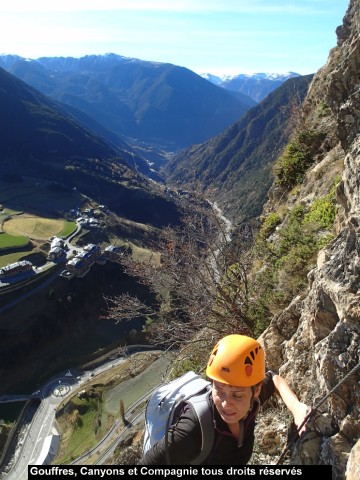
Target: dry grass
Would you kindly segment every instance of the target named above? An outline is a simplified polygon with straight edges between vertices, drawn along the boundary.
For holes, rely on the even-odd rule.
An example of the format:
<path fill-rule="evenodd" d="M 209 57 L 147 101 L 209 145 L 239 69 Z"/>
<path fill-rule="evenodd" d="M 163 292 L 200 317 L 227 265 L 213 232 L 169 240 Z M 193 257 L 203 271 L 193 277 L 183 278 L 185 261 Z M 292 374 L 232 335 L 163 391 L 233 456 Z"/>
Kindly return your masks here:
<path fill-rule="evenodd" d="M 8 220 L 3 225 L 3 230 L 10 235 L 15 236 L 19 236 L 21 235 L 38 240 L 47 240 L 51 236 L 59 236 L 64 229 L 67 223 L 66 219 L 56 219 L 37 216 L 24 213 L 24 214 L 15 216 Z"/>
<path fill-rule="evenodd" d="M 138 246 L 132 244 L 132 258 L 137 262 L 148 262 L 154 265 L 159 266 L 160 264 L 160 257 L 161 257 L 160 253 L 150 251 L 150 250 L 138 247 Z"/>

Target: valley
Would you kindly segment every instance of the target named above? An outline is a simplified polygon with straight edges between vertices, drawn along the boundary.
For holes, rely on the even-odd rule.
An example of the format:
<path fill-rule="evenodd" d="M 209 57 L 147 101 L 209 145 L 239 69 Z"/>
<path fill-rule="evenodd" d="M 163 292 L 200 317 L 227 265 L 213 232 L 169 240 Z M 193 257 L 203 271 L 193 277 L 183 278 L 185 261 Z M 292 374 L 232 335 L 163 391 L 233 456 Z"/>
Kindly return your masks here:
<path fill-rule="evenodd" d="M 71 211 L 77 217 L 94 211 L 97 203 L 73 190 L 54 188 L 54 183 L 44 182 L 40 185 L 38 179 L 27 178 L 20 182 L 11 184 L 11 188 L 2 181 L 0 191 L 0 201 L 7 220 L 2 223 L 3 232 L 0 237 L 7 236 L 8 242 L 0 257 L 2 267 L 19 261 L 30 261 L 36 273 L 29 276 L 25 274 L 0 280 L 0 341 L 1 359 L 7 358 L 7 362 L 1 362 L 3 378 L 1 393 L 8 393 L 14 390 L 25 392 L 41 379 L 62 367 L 78 364 L 126 342 L 141 339 L 141 319 L 121 325 L 102 318 L 107 310 L 105 296 L 115 295 L 124 290 L 139 292 L 150 300 L 152 294 L 123 272 L 121 265 L 115 261 L 100 265 L 94 262 L 85 275 L 68 277 L 59 275 L 66 267 L 66 263 L 89 244 L 98 245 L 103 252 L 109 245 L 128 250 L 134 258 L 141 261 L 151 257 L 156 261 L 157 255 L 149 250 L 148 245 L 156 239 L 156 229 L 120 217 L 106 209 L 106 213 L 99 211 L 97 227 L 83 225 L 72 234 L 70 247 L 58 259 L 49 260 L 51 242 L 48 236 L 66 234 L 65 222 L 75 225 L 76 218 L 69 216 Z M 11 245 L 8 240 L 21 233 L 27 240 L 26 246 Z"/>
<path fill-rule="evenodd" d="M 126 385 L 118 385 L 118 361 L 127 346 L 175 350 L 177 359 L 170 364 L 173 377 L 189 370 L 201 372 L 208 361 L 210 349 L 220 337 L 234 332 L 257 337 L 266 355 L 266 367 L 284 377 L 302 401 L 315 412 L 305 436 L 292 438 L 292 419 L 279 399 L 274 398 L 263 408 L 255 430 L 257 463 L 268 464 L 268 455 L 280 457 L 283 443 L 289 446 L 285 462 L 294 465 L 331 465 L 334 480 L 354 480 L 359 469 L 359 264 L 360 186 L 359 173 L 359 130 L 360 0 L 351 0 L 342 25 L 336 29 L 337 42 L 323 67 L 312 75 L 293 75 L 275 88 L 266 81 L 259 92 L 243 75 L 217 86 L 182 67 L 118 56 L 113 54 L 30 59 L 14 56 L 0 56 L 0 183 L 0 394 L 33 394 L 48 385 L 48 396 L 57 404 L 58 397 L 71 391 L 66 373 L 70 370 L 82 389 L 56 412 L 65 439 L 57 460 L 67 464 L 74 461 L 73 449 L 90 439 L 83 453 L 89 452 L 122 409 L 120 402 L 124 394 L 128 405 L 133 405 L 134 384 L 141 400 L 147 380 L 136 361 L 134 371 L 126 370 Z M 111 463 L 135 465 L 140 453 L 141 428 L 131 438 L 126 435 Z M 21 406 L 4 404 L 0 406 L 0 445 L 19 416 Z M 25 261 L 25 272 L 7 278 L 3 268 Z M 107 362 L 109 376 L 97 377 L 97 367 Z M 114 247 L 120 249 L 121 255 L 105 259 L 105 252 Z M 219 221 L 219 212 L 230 221 L 231 233 Z M 216 216 L 209 213 L 209 203 L 220 207 Z M 102 411 L 96 403 L 103 394 L 105 400 Z M 228 85 L 251 92 L 230 92 Z M 85 267 L 77 272 L 71 261 Z M 218 250 L 219 238 L 224 240 L 224 248 Z M 75 430 L 83 425 L 82 438 Z"/>
<path fill-rule="evenodd" d="M 148 247 L 154 244 L 157 234 L 157 228 L 121 217 L 75 189 L 70 189 L 63 185 L 38 178 L 26 177 L 17 177 L 10 182 L 0 181 L 0 203 L 2 211 L 0 241 L 5 238 L 1 244 L 0 271 L 14 262 L 29 262 L 33 265 L 31 275 L 27 272 L 9 277 L 0 276 L 0 322 L 1 394 L 17 393 L 29 395 L 50 383 L 52 377 L 65 369 L 87 370 L 92 372 L 96 365 L 110 360 L 109 368 L 114 366 L 126 345 L 146 342 L 142 329 L 144 322 L 142 318 L 116 323 L 106 317 L 107 306 L 106 297 L 115 296 L 123 292 L 131 292 L 151 302 L 156 300 L 152 293 L 124 272 L 115 251 L 106 259 L 95 258 L 84 273 L 64 275 L 71 262 L 89 245 L 96 245 L 103 256 L 109 247 L 119 248 L 122 254 L 131 255 L 136 262 L 150 259 L 159 265 L 159 255 Z M 10 424 L 19 418 L 23 403 L 0 403 L 0 418 Z M 136 368 L 137 361 L 119 376 L 119 381 L 126 379 L 130 369 L 138 374 L 151 361 L 151 357 Z M 64 254 L 55 259 L 51 257 L 53 240 L 64 241 Z M 103 414 L 107 419 L 98 434 L 105 435 L 116 412 L 105 410 Z M 35 460 L 27 457 L 13 474 L 23 476 L 27 463 Z M 46 421 L 54 417 L 51 401 L 47 411 L 43 404 L 40 412 L 46 413 Z M 84 383 L 83 387 L 91 390 L 94 374 L 88 373 L 88 385 Z M 41 452 L 28 447 L 25 452 L 42 456 Z M 105 394 L 112 384 L 116 386 L 113 379 L 106 382 Z M 33 434 L 23 433 L 25 441 L 31 441 Z M 147 374 L 144 388 L 149 389 L 150 379 Z M 65 377 L 60 381 L 64 388 L 68 384 Z M 67 433 L 62 432 L 61 440 L 66 442 Z M 111 395 L 111 402 L 117 404 L 116 395 Z M 24 239 L 23 244 L 16 243 L 19 237 Z M 10 430 L 3 428 L 3 437 Z M 62 455 L 69 456 L 61 446 Z M 3 447 L 6 436 L 0 440 Z M 119 424 L 115 432 L 121 431 Z M 58 422 L 62 422 L 60 412 Z M 160 372 L 156 370 L 157 379 Z"/>

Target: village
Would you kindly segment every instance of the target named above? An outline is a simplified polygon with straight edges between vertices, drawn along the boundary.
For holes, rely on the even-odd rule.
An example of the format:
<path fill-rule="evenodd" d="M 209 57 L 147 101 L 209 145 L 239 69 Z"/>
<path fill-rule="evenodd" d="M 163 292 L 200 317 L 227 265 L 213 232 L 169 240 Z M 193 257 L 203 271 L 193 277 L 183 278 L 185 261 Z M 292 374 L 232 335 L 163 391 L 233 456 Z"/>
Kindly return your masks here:
<path fill-rule="evenodd" d="M 82 278 L 89 272 L 92 265 L 97 264 L 104 265 L 107 261 L 118 262 L 122 255 L 130 253 L 130 246 L 126 245 L 108 245 L 103 249 L 98 245 L 94 243 L 90 243 L 82 247 L 71 244 L 71 240 L 84 228 L 89 229 L 101 228 L 99 220 L 96 216 L 96 210 L 88 208 L 82 212 L 75 210 L 68 211 L 68 216 L 74 218 L 76 223 L 76 230 L 70 234 L 67 238 L 54 236 L 49 238 L 50 246 L 46 264 L 40 267 L 36 267 L 31 261 L 25 259 L 12 263 L 0 268 L 0 288 L 20 283 L 56 266 L 63 263 L 65 267 L 59 274 L 62 277 L 69 279 L 76 277 Z M 108 213 L 107 209 L 103 204 L 97 208 L 104 213 Z"/>
<path fill-rule="evenodd" d="M 65 265 L 65 269 L 61 271 L 60 276 L 70 279 L 74 277 L 84 277 L 89 271 L 91 267 L 95 263 L 103 265 L 108 261 L 117 262 L 122 254 L 128 251 L 128 247 L 109 245 L 102 251 L 99 245 L 93 244 L 88 244 L 77 252 L 74 256 L 67 261 Z M 24 280 L 26 276 L 30 277 L 44 270 L 44 267 L 37 268 L 29 260 L 20 260 L 4 267 L 0 269 L 0 287 L 18 281 Z M 64 240 L 56 238 L 53 242 L 57 244 L 56 249 L 57 253 L 61 249 L 66 254 L 66 246 L 58 247 Z M 58 258 L 64 257 L 63 254 Z"/>

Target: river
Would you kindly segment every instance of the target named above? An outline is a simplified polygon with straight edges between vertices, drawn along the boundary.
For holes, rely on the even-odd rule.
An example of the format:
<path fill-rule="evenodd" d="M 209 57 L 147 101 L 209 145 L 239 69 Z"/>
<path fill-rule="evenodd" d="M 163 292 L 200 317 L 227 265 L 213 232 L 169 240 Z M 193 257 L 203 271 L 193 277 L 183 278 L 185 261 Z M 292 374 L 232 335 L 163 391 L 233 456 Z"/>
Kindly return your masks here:
<path fill-rule="evenodd" d="M 219 282 L 221 277 L 221 273 L 219 272 L 217 259 L 223 247 L 231 241 L 231 236 L 232 222 L 224 216 L 222 211 L 216 202 L 212 202 L 207 199 L 208 202 L 216 213 L 218 218 L 223 222 L 224 226 L 224 230 L 221 231 L 219 235 L 219 242 L 218 247 L 213 253 L 210 257 L 210 265 L 214 273 L 215 282 Z"/>

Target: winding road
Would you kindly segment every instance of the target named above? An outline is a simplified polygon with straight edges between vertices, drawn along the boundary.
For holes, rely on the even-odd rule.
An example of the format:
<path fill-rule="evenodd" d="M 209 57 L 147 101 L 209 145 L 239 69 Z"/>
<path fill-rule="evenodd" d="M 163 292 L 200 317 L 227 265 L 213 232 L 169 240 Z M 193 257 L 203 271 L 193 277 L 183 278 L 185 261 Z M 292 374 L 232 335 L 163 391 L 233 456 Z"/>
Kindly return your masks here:
<path fill-rule="evenodd" d="M 75 390 L 84 385 L 98 375 L 111 368 L 127 361 L 128 357 L 123 357 L 104 364 L 91 371 L 81 372 L 70 370 L 51 379 L 38 391 L 33 394 L 34 398 L 41 398 L 41 402 L 31 422 L 22 430 L 14 457 L 0 476 L 1 480 L 28 480 L 28 465 L 43 465 L 53 446 L 50 441 L 59 434 L 55 429 L 55 418 L 57 406 L 66 398 L 73 394 Z M 74 463 L 84 462 L 95 451 L 99 451 L 100 455 L 97 463 L 104 462 L 111 455 L 125 431 L 119 435 L 118 430 L 120 423 L 117 419 L 109 432 L 95 448 L 80 457 Z M 149 382 L 149 376 L 147 372 L 153 369 L 159 373 L 159 368 L 154 367 L 157 362 L 163 360 L 161 356 L 142 373 L 147 379 L 148 392 L 141 395 L 127 410 L 127 419 L 129 427 L 142 419 L 145 412 L 130 413 L 138 406 L 145 401 L 157 384 Z M 136 382 L 136 377 L 130 382 Z M 128 388 L 128 383 L 124 388 Z"/>

